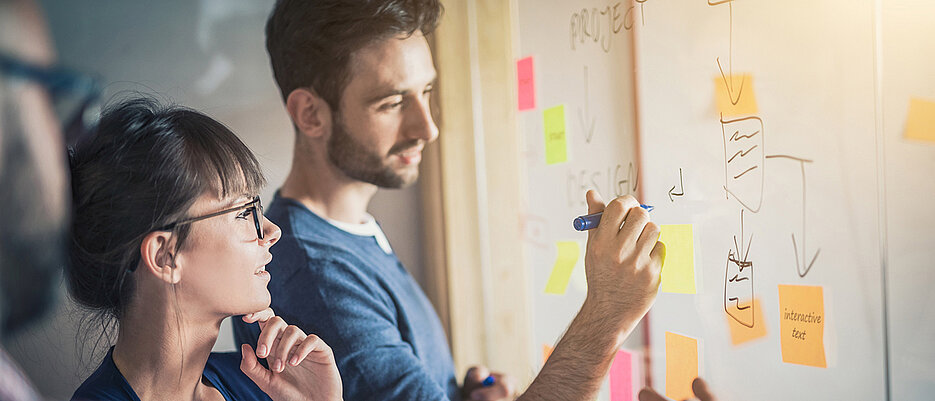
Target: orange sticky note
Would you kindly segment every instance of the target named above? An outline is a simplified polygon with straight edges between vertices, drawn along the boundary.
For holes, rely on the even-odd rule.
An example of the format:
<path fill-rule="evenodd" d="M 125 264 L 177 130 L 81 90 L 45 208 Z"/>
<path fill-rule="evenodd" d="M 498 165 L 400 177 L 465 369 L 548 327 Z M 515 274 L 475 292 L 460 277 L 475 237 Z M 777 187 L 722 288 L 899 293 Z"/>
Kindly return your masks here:
<path fill-rule="evenodd" d="M 826 363 L 823 336 L 825 318 L 823 304 L 823 288 L 818 286 L 779 285 L 780 322 L 782 358 L 783 362 L 826 368 Z"/>
<path fill-rule="evenodd" d="M 665 335 L 666 381 L 666 396 L 675 400 L 693 399 L 694 395 L 691 386 L 692 381 L 698 377 L 698 345 L 696 339 L 672 333 L 667 331 Z"/>
<path fill-rule="evenodd" d="M 580 254 L 580 247 L 577 241 L 560 241 L 556 243 L 557 249 L 557 257 L 551 273 L 546 285 L 545 293 L 561 295 L 565 293 L 573 270 L 576 264 Z"/>
<path fill-rule="evenodd" d="M 662 225 L 659 240 L 666 245 L 666 255 L 661 273 L 661 280 L 659 291 L 673 293 L 696 294 L 694 262 L 693 237 L 692 224 L 676 224 L 674 225 Z"/>
<path fill-rule="evenodd" d="M 760 304 L 759 299 L 755 299 L 747 305 L 752 309 L 753 320 L 749 322 L 741 322 L 729 314 L 725 314 L 729 327 L 732 345 L 739 345 L 756 339 L 765 337 L 767 334 L 766 324 Z"/>
<path fill-rule="evenodd" d="M 753 80 L 752 75 L 746 74 L 740 75 L 717 75 L 714 80 L 715 88 L 715 99 L 718 112 L 724 117 L 750 116 L 757 115 L 758 109 L 753 87 Z"/>
<path fill-rule="evenodd" d="M 618 350 L 611 366 L 609 375 L 610 383 L 610 397 L 611 401 L 633 401 L 633 358 L 630 352 L 623 350 Z"/>
<path fill-rule="evenodd" d="M 551 346 L 547 344 L 543 344 L 543 364 L 545 364 L 551 355 L 554 350 L 555 349 Z"/>
<path fill-rule="evenodd" d="M 517 61 L 518 100 L 518 109 L 521 111 L 535 108 L 535 88 L 534 81 L 533 58 L 530 56 Z"/>
<path fill-rule="evenodd" d="M 909 111 L 906 124 L 905 134 L 905 138 L 933 142 L 935 142 L 935 102 L 925 100 L 916 98 L 912 98 L 910 101 Z"/>

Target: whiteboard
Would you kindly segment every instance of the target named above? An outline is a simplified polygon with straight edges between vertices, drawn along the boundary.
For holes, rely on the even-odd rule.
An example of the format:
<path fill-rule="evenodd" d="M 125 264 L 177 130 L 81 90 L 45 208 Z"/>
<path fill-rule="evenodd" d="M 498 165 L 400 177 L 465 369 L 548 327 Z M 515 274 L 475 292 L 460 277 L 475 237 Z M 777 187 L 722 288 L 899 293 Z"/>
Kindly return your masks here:
<path fill-rule="evenodd" d="M 935 312 L 931 312 L 933 275 L 928 271 L 935 253 L 935 208 L 918 206 L 935 195 L 935 145 L 902 138 L 910 97 L 935 99 L 935 75 L 929 72 L 935 58 L 932 23 L 935 5 L 920 1 L 797 0 L 776 2 L 746 0 L 549 1 L 517 1 L 517 58 L 533 57 L 536 107 L 519 111 L 527 195 L 523 237 L 530 276 L 535 366 L 543 364 L 542 344 L 555 344 L 583 301 L 586 290 L 582 261 L 585 235 L 572 231 L 570 220 L 584 212 L 583 192 L 596 187 L 606 200 L 627 193 L 638 194 L 642 202 L 657 207 L 651 215 L 658 224 L 692 224 L 696 294 L 660 293 L 648 319 L 648 336 L 638 330 L 623 348 L 648 352 L 647 364 L 634 366 L 658 392 L 666 389 L 666 331 L 698 339 L 699 374 L 709 380 L 722 399 L 927 399 L 935 392 Z M 822 287 L 824 331 L 820 337 L 826 368 L 783 361 L 779 287 L 788 285 Z M 564 105 L 568 161 L 547 164 L 543 112 L 556 105 Z M 545 293 L 561 242 L 578 241 L 581 251 L 564 294 Z M 715 100 L 719 84 L 732 98 L 754 97 L 757 110 L 724 115 Z M 735 345 L 729 325 L 739 322 L 766 332 L 760 337 Z M 750 284 L 731 284 L 743 264 Z M 756 298 L 756 313 L 735 299 Z M 610 399 L 606 383 L 599 399 Z"/>

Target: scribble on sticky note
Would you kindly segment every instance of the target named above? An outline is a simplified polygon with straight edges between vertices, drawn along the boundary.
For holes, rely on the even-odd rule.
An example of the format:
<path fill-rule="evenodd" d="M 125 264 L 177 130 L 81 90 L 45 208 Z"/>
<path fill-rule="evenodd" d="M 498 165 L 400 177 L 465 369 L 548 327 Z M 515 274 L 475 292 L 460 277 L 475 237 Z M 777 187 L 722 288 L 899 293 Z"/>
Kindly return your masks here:
<path fill-rule="evenodd" d="M 567 161 L 567 147 L 564 105 L 559 105 L 547 109 L 543 111 L 546 158 L 546 164 L 552 164 L 561 163 Z"/>
<path fill-rule="evenodd" d="M 780 337 L 782 357 L 783 362 L 826 368 L 825 350 L 823 340 L 824 325 L 825 321 L 823 302 L 823 288 L 818 286 L 784 285 L 779 285 L 780 323 Z"/>
<path fill-rule="evenodd" d="M 935 142 L 935 102 L 925 100 L 916 98 L 912 98 L 910 101 L 909 111 L 906 124 L 905 134 L 905 138 L 924 141 Z"/>
<path fill-rule="evenodd" d="M 533 64 L 533 58 L 530 56 L 517 61 L 518 102 L 518 109 L 521 111 L 535 108 L 535 86 Z"/>
<path fill-rule="evenodd" d="M 661 274 L 660 292 L 692 294 L 696 293 L 694 262 L 694 254 L 692 224 L 679 224 L 677 225 L 662 225 L 659 241 L 663 242 L 666 247 L 666 254 Z"/>
<path fill-rule="evenodd" d="M 766 322 L 764 318 L 759 299 L 755 299 L 749 303 L 749 307 L 753 315 L 751 327 L 743 324 L 736 319 L 729 315 L 725 315 L 729 328 L 732 345 L 740 345 L 757 339 L 766 337 L 767 333 Z"/>
<path fill-rule="evenodd" d="M 666 381 L 666 396 L 675 400 L 693 399 L 694 395 L 691 386 L 692 381 L 698 376 L 698 344 L 696 339 L 669 332 L 665 332 Z"/>
<path fill-rule="evenodd" d="M 551 355 L 554 350 L 552 346 L 547 344 L 543 344 L 543 351 L 542 349 L 543 355 L 543 365 L 545 364 Z"/>
<path fill-rule="evenodd" d="M 748 74 L 736 75 L 728 75 L 717 75 L 714 80 L 715 90 L 715 99 L 718 111 L 722 117 L 752 116 L 758 114 L 758 109 L 753 87 L 753 80 L 752 76 Z"/>
<path fill-rule="evenodd" d="M 623 350 L 618 350 L 611 366 L 609 375 L 610 381 L 610 397 L 611 401 L 633 401 L 633 358 L 630 352 Z"/>
<path fill-rule="evenodd" d="M 558 251 L 556 260 L 549 278 L 546 285 L 545 292 L 551 294 L 564 294 L 568 285 L 573 269 L 576 264 L 580 254 L 580 247 L 577 241 L 561 241 L 556 243 Z"/>

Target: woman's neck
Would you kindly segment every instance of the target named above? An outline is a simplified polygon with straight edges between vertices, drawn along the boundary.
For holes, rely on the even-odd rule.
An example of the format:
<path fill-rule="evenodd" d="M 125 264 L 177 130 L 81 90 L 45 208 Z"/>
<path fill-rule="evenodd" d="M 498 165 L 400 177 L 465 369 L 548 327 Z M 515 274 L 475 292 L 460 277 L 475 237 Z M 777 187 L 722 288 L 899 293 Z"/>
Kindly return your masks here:
<path fill-rule="evenodd" d="M 216 398 L 217 391 L 202 382 L 205 365 L 218 336 L 222 318 L 200 317 L 186 315 L 183 308 L 172 299 L 160 299 L 166 297 L 151 293 L 140 297 L 136 297 L 134 301 L 147 300 L 143 302 L 133 302 L 120 321 L 118 338 L 113 351 L 114 363 L 141 400 L 171 399 L 176 400 L 195 400 Z"/>

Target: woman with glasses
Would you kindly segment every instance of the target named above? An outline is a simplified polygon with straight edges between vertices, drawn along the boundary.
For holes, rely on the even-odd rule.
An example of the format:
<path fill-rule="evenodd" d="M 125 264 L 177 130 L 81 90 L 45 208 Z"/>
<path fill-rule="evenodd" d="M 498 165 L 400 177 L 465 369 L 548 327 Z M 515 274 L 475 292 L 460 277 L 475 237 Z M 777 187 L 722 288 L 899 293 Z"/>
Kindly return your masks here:
<path fill-rule="evenodd" d="M 96 131 L 71 152 L 73 211 L 67 277 L 72 298 L 92 310 L 102 326 L 116 332 L 116 341 L 98 368 L 74 394 L 73 399 L 146 400 L 223 399 L 229 400 L 278 399 L 341 399 L 341 383 L 331 349 L 314 335 L 308 335 L 272 313 L 265 265 L 272 259 L 269 249 L 281 237 L 279 228 L 263 217 L 258 194 L 265 182 L 255 157 L 239 139 L 223 125 L 196 111 L 177 107 L 163 107 L 145 98 L 121 103 L 103 112 Z M 256 350 L 245 344 L 239 353 L 212 353 L 223 318 L 241 314 L 246 322 L 260 322 L 262 332 Z M 257 358 L 266 358 L 267 368 Z"/>

